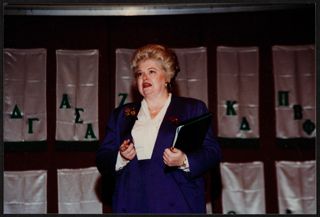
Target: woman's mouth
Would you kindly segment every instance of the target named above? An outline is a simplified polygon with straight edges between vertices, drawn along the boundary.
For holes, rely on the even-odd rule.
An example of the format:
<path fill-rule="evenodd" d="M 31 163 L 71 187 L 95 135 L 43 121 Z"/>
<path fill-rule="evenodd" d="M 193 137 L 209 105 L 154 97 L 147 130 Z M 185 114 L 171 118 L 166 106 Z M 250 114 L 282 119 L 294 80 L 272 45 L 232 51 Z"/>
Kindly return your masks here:
<path fill-rule="evenodd" d="M 147 83 L 143 83 L 142 86 L 143 88 L 147 88 L 153 86 L 151 84 L 146 82 Z"/>

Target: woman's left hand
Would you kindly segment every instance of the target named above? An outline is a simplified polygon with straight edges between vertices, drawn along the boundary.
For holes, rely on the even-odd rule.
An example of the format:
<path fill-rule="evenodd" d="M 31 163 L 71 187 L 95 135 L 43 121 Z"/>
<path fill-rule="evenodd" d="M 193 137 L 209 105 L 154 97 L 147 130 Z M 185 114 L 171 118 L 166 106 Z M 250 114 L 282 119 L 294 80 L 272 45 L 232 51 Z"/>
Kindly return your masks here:
<path fill-rule="evenodd" d="M 182 166 L 186 157 L 184 151 L 183 153 L 180 149 L 174 148 L 168 148 L 166 149 L 165 150 L 163 156 L 164 163 L 168 166 Z"/>

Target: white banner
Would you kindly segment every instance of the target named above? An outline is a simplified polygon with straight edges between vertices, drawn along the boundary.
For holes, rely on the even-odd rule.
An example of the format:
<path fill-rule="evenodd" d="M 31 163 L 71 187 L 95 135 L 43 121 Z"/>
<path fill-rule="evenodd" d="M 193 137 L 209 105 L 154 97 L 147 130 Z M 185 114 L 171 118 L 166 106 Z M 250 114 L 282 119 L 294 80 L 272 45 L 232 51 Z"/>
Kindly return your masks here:
<path fill-rule="evenodd" d="M 3 196 L 4 214 L 43 214 L 47 213 L 47 171 L 41 170 L 36 171 L 4 171 L 3 189 L 4 193 Z"/>
<path fill-rule="evenodd" d="M 295 162 L 291 161 L 277 161 L 275 165 L 276 165 L 277 180 L 278 190 L 278 194 L 279 214 L 316 214 L 317 203 L 316 202 L 316 162 L 314 161 Z"/>
<path fill-rule="evenodd" d="M 229 47 L 219 46 L 217 49 L 217 79 L 218 101 L 218 137 L 233 138 L 259 138 L 259 49 L 256 47 Z"/>
<path fill-rule="evenodd" d="M 47 53 L 46 49 L 10 49 L 8 48 L 4 50 L 4 110 L 3 114 L 4 124 L 4 141 L 12 142 L 27 141 L 43 141 L 47 139 L 47 124 L 46 101 L 46 59 Z"/>
<path fill-rule="evenodd" d="M 277 138 L 300 138 L 298 137 L 310 138 L 316 136 L 315 117 L 315 90 L 316 86 L 315 71 L 315 51 L 313 45 L 300 45 L 295 46 L 272 46 L 273 56 L 273 71 L 275 83 L 275 100 L 276 122 L 276 134 Z"/>
<path fill-rule="evenodd" d="M 182 96 L 190 97 L 202 100 L 204 102 L 208 105 L 207 74 L 207 49 L 204 47 L 198 47 L 196 48 L 184 48 L 174 49 L 177 55 L 179 63 L 181 69 L 176 78 L 176 82 L 179 95 Z"/>
<path fill-rule="evenodd" d="M 96 167 L 88 167 L 90 168 L 72 169 L 58 169 L 58 209 L 60 214 L 100 214 L 103 212 L 102 203 L 99 199 L 98 194 L 102 193 L 97 190 L 97 184 L 100 174 Z"/>
<path fill-rule="evenodd" d="M 223 189 L 222 190 L 222 200 L 223 214 L 266 214 L 265 201 L 265 194 L 264 177 L 263 162 L 258 162 L 238 163 L 220 163 L 221 176 Z"/>
<path fill-rule="evenodd" d="M 205 47 L 197 47 L 195 48 L 173 48 L 173 49 L 177 55 L 179 63 L 181 69 L 176 78 L 176 84 L 175 88 L 178 94 L 178 95 L 200 99 L 201 100 L 208 104 L 207 85 L 207 51 Z M 116 107 L 121 104 L 130 102 L 134 101 L 135 90 L 132 85 L 134 79 L 132 70 L 130 68 L 130 61 L 134 51 L 134 49 L 126 49 L 120 48 L 116 50 L 116 80 L 115 103 Z"/>
<path fill-rule="evenodd" d="M 99 139 L 98 116 L 98 67 L 99 55 L 98 50 L 56 50 L 57 66 L 56 97 L 56 140 L 65 141 L 93 141 Z"/>

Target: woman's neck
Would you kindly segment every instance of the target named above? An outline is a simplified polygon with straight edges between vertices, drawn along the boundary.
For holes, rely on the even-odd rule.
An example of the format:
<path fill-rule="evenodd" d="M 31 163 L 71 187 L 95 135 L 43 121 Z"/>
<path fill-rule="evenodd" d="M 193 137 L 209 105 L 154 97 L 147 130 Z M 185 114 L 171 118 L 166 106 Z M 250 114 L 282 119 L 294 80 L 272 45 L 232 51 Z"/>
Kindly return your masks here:
<path fill-rule="evenodd" d="M 155 117 L 161 110 L 162 108 L 165 104 L 167 99 L 168 99 L 169 95 L 169 93 L 165 93 L 167 94 L 160 95 L 156 97 L 149 98 L 145 98 L 146 101 L 148 106 L 149 111 L 151 118 Z"/>

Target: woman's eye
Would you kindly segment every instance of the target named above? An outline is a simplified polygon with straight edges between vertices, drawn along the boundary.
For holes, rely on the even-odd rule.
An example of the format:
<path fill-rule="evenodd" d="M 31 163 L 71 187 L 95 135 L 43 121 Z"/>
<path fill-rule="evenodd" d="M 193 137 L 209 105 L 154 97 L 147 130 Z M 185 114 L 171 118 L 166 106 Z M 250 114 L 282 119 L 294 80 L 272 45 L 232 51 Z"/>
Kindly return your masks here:
<path fill-rule="evenodd" d="M 153 70 L 150 70 L 149 73 L 151 74 L 155 74 L 157 72 Z"/>
<path fill-rule="evenodd" d="M 142 75 L 142 73 L 140 72 L 136 72 L 135 75 L 137 78 L 141 77 Z"/>

